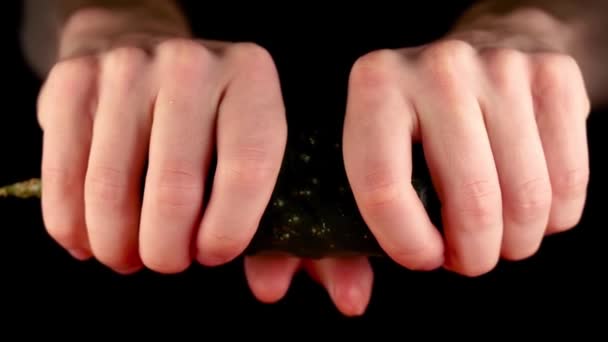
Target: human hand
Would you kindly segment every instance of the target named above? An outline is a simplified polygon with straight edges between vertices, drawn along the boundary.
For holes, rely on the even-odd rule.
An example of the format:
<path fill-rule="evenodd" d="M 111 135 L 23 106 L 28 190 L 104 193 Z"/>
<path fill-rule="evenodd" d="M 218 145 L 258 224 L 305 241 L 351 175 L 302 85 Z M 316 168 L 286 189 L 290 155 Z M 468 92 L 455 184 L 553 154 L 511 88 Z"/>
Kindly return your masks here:
<path fill-rule="evenodd" d="M 430 270 L 442 266 L 466 276 L 477 276 L 492 270 L 500 259 L 521 260 L 536 253 L 545 235 L 570 229 L 579 221 L 584 206 L 589 173 L 585 123 L 590 106 L 582 76 L 576 61 L 566 54 L 542 46 L 524 38 L 491 36 L 482 43 L 463 33 L 421 47 L 375 51 L 359 59 L 353 67 L 349 82 L 349 91 L 343 145 L 346 170 L 362 215 L 382 247 L 398 263 L 413 270 Z M 414 142 L 422 143 L 429 169 L 442 204 L 442 220 L 446 238 L 434 227 L 411 185 L 411 147 Z"/>
<path fill-rule="evenodd" d="M 247 256 L 244 263 L 247 280 L 250 288 L 256 298 L 265 303 L 275 303 L 282 299 L 286 294 L 296 272 L 304 271 L 316 282 L 325 289 L 338 311 L 346 316 L 360 316 L 364 313 L 370 301 L 374 276 L 372 268 L 366 257 L 328 258 L 317 260 L 278 256 Z"/>
<path fill-rule="evenodd" d="M 160 273 L 177 273 L 188 267 L 194 258 L 206 265 L 217 265 L 231 260 L 244 250 L 256 230 L 259 219 L 271 195 L 283 156 L 287 131 L 279 82 L 272 58 L 263 48 L 249 43 L 230 43 L 193 40 L 186 35 L 160 34 L 150 31 L 118 33 L 102 34 L 89 29 L 90 15 L 79 21 L 78 28 L 66 29 L 63 36 L 59 62 L 50 71 L 39 97 L 38 118 L 44 133 L 42 169 L 42 208 L 45 225 L 50 235 L 78 259 L 93 257 L 116 271 L 127 275 L 145 266 Z M 213 182 L 208 200 L 204 201 L 207 185 L 205 181 L 213 172 Z M 217 167 L 212 170 L 211 161 L 217 151 Z"/>
<path fill-rule="evenodd" d="M 144 267 L 163 273 L 177 273 L 189 266 L 196 255 L 201 263 L 212 266 L 224 263 L 241 253 L 252 237 L 274 186 L 286 141 L 285 117 L 278 79 L 272 60 L 266 51 L 256 45 L 194 40 L 174 34 L 143 33 L 107 36 L 98 31 L 88 29 L 90 22 L 97 22 L 88 13 L 77 20 L 77 29 L 65 30 L 61 50 L 61 59 L 49 73 L 39 97 L 38 116 L 44 135 L 42 170 L 42 208 L 46 229 L 56 241 L 78 259 L 94 257 L 117 272 L 130 274 Z M 245 263 L 247 279 L 255 296 L 266 303 L 279 300 L 286 292 L 294 273 L 302 267 L 327 288 L 338 307 L 348 314 L 361 313 L 367 304 L 371 290 L 371 269 L 366 259 L 306 261 L 291 258 L 247 257 Z M 210 200 L 204 202 L 205 180 L 214 171 Z M 217 170 L 211 170 L 211 157 L 217 148 Z"/>

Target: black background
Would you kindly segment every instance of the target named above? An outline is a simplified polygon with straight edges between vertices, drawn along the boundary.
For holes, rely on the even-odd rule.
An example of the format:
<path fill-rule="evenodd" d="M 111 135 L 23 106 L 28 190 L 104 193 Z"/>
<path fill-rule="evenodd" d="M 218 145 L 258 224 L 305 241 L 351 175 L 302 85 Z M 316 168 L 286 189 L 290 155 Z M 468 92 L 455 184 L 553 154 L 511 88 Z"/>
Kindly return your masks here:
<path fill-rule="evenodd" d="M 83 263 L 72 258 L 50 239 L 44 231 L 38 201 L 8 200 L 0 201 L 0 233 L 4 256 L 1 277 L 3 286 L 2 311 L 16 317 L 42 316 L 46 320 L 59 317 L 69 323 L 68 317 L 91 318 L 99 312 L 104 326 L 125 325 L 137 317 L 152 317 L 162 320 L 180 317 L 190 317 L 203 327 L 209 322 L 208 315 L 227 323 L 239 322 L 243 319 L 263 319 L 266 323 L 301 315 L 308 319 L 305 324 L 343 320 L 323 290 L 305 276 L 297 276 L 285 300 L 275 305 L 263 305 L 254 299 L 246 285 L 241 259 L 223 267 L 208 269 L 195 265 L 183 274 L 167 276 L 146 272 L 127 277 L 114 274 L 94 261 Z M 429 273 L 412 273 L 387 260 L 374 260 L 375 280 L 372 300 L 364 320 L 391 317 L 416 330 L 415 321 L 434 322 L 441 326 L 454 320 L 465 321 L 464 331 L 479 327 L 480 318 L 515 327 L 526 321 L 535 324 L 545 319 L 553 324 L 564 325 L 587 315 L 602 318 L 605 301 L 605 261 L 604 232 L 605 188 L 601 185 L 606 169 L 601 163 L 605 153 L 602 148 L 606 117 L 596 109 L 588 121 L 592 174 L 588 201 L 582 223 L 572 231 L 547 238 L 538 254 L 526 261 L 500 264 L 496 270 L 483 277 L 468 279 L 440 271 Z M 278 8 L 280 18 L 270 13 L 271 8 L 230 8 L 238 13 L 194 6 L 189 9 L 197 32 L 210 38 L 255 41 L 269 49 L 275 57 L 281 76 L 290 121 L 309 115 L 342 119 L 348 72 L 352 63 L 359 55 L 377 48 L 408 46 L 424 43 L 442 34 L 466 4 L 455 1 L 447 5 L 429 1 L 408 9 L 366 5 L 356 12 L 329 13 L 326 7 L 307 8 L 297 5 L 290 9 Z M 41 133 L 35 119 L 35 102 L 40 83 L 23 62 L 18 42 L 19 2 L 7 2 L 2 21 L 3 84 L 0 120 L 0 185 L 40 175 Z M 272 330 L 272 324 L 263 326 L 267 333 Z M 440 5 L 446 12 L 439 14 Z M 294 14 L 304 16 L 295 20 Z"/>

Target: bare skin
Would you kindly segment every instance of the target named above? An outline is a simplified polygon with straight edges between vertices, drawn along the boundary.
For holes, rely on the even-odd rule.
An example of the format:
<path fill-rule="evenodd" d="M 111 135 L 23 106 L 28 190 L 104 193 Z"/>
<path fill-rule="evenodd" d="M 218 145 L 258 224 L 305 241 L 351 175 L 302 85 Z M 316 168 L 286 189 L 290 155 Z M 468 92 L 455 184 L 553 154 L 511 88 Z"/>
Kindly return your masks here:
<path fill-rule="evenodd" d="M 443 267 L 465 276 L 476 277 L 493 270 L 500 259 L 522 260 L 537 253 L 544 236 L 572 229 L 580 219 L 585 202 L 589 173 L 585 123 L 591 108 L 608 104 L 608 74 L 602 64 L 608 50 L 602 35 L 607 5 L 605 1 L 540 1 L 482 1 L 468 12 L 451 32 L 442 39 L 419 47 L 377 51 L 361 57 L 352 67 L 344 132 L 344 157 L 349 179 L 364 218 L 384 249 L 398 263 L 413 270 L 430 270 Z M 431 223 L 410 184 L 411 160 L 408 153 L 413 142 L 421 142 L 443 205 L 444 237 Z M 343 272 L 358 276 L 358 282 L 331 293 L 343 313 L 363 313 L 370 293 L 356 291 L 369 288 L 372 281 L 368 263 L 362 258 L 352 261 L 354 266 Z M 283 271 L 269 272 L 267 282 L 288 281 L 298 262 L 284 260 Z M 266 261 L 250 259 L 250 268 L 278 267 L 279 260 Z M 252 285 L 255 292 L 270 297 L 263 288 Z"/>
<path fill-rule="evenodd" d="M 161 273 L 180 273 L 195 260 L 207 266 L 221 265 L 237 257 L 251 240 L 275 183 L 286 143 L 286 121 L 278 78 L 272 57 L 258 45 L 199 40 L 192 37 L 178 8 L 168 1 L 104 2 L 117 6 L 100 7 L 100 1 L 30 1 L 24 36 L 25 55 L 46 80 L 39 97 L 38 118 L 45 135 L 42 167 L 43 215 L 48 233 L 78 260 L 93 257 L 119 273 L 129 274 L 145 267 Z M 571 7 L 572 1 L 480 1 L 445 38 L 420 47 L 376 51 L 360 58 L 351 69 L 343 145 L 345 167 L 361 213 L 383 248 L 399 264 L 412 270 L 431 270 L 443 267 L 465 276 L 479 276 L 492 270 L 500 259 L 522 260 L 536 253 L 545 235 L 572 229 L 581 218 L 589 175 L 585 122 L 592 106 L 607 104 L 608 96 L 603 90 L 608 80 L 601 63 L 608 48 L 600 45 L 601 13 L 608 13 L 605 0 L 588 0 L 584 6 Z M 366 258 L 330 259 L 317 261 L 272 257 L 247 257 L 244 268 L 253 294 L 263 302 L 276 302 L 284 296 L 296 271 L 302 267 L 325 287 L 339 310 L 346 315 L 363 314 L 372 294 L 373 272 Z M 444 206 L 445 237 L 431 223 L 410 184 L 410 146 L 412 142 L 422 141 L 434 181 Z M 218 164 L 209 201 L 203 204 L 204 182 L 212 149 L 218 148 Z M 40 20 L 35 13 L 51 13 L 54 20 Z M 40 49 L 42 33 L 47 33 L 48 48 Z M 139 183 L 148 163 L 146 184 Z M 240 208 L 240 215 L 232 215 L 234 206 Z"/>
<path fill-rule="evenodd" d="M 26 3 L 26 23 L 23 34 L 26 56 L 45 81 L 39 97 L 38 116 L 44 135 L 42 170 L 42 203 L 43 217 L 48 234 L 76 258 L 82 260 L 94 258 L 120 274 L 131 274 L 145 267 L 160 273 L 179 273 L 196 261 L 212 267 L 228 262 L 241 254 L 253 235 L 274 187 L 286 143 L 286 122 L 279 82 L 272 58 L 262 47 L 249 43 L 232 43 L 202 40 L 192 37 L 182 15 L 173 3 L 151 0 L 123 1 L 66 0 L 60 1 L 31 0 Z M 277 301 L 287 289 L 296 260 L 284 259 L 275 262 L 256 259 L 247 262 L 246 273 L 256 296 L 264 301 Z M 371 268 L 365 263 L 354 263 L 350 260 L 325 260 L 310 262 L 310 271 L 320 275 L 326 287 L 340 291 L 364 279 L 368 285 L 359 291 L 363 295 L 371 293 Z M 209 171 L 209 159 L 214 148 L 219 151 L 210 200 L 203 204 L 204 181 Z M 343 307 L 368 301 L 358 297 L 338 299 L 338 306 Z M 146 171 L 146 184 L 139 183 Z M 239 215 L 234 215 L 234 208 L 239 208 Z"/>

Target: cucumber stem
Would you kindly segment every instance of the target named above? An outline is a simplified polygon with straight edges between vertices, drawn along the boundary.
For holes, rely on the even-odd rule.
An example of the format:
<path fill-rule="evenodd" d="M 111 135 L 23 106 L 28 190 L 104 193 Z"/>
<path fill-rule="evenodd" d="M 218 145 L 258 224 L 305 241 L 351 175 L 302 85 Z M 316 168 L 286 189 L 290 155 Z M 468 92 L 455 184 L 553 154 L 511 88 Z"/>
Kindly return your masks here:
<path fill-rule="evenodd" d="M 41 182 L 39 178 L 34 178 L 19 182 L 4 186 L 0 188 L 0 198 L 5 197 L 13 197 L 25 199 L 32 198 L 41 198 Z"/>

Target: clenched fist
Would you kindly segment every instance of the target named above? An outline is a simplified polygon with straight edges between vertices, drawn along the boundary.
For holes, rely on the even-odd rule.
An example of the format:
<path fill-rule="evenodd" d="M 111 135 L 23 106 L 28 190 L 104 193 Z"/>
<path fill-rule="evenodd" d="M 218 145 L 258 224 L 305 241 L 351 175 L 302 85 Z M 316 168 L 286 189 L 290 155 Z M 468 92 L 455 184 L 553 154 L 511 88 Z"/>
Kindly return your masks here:
<path fill-rule="evenodd" d="M 590 106 L 582 76 L 576 61 L 565 54 L 541 50 L 535 51 L 502 45 L 496 36 L 492 46 L 477 44 L 470 40 L 450 37 L 421 47 L 373 52 L 359 59 L 352 69 L 344 134 L 344 156 L 347 173 L 363 216 L 382 246 L 395 261 L 411 269 L 426 270 L 444 266 L 464 275 L 475 276 L 491 271 L 501 257 L 512 260 L 527 258 L 538 250 L 544 235 L 572 228 L 580 219 L 585 201 L 589 173 L 586 140 L 586 120 Z M 410 151 L 412 142 L 420 142 L 441 202 L 445 239 L 432 224 L 410 183 L 412 170 Z"/>
<path fill-rule="evenodd" d="M 52 68 L 39 98 L 39 121 L 45 135 L 42 166 L 43 216 L 48 232 L 77 258 L 93 257 L 120 273 L 132 273 L 144 265 L 157 272 L 172 273 L 186 269 L 194 258 L 207 265 L 217 265 L 233 259 L 244 250 L 254 233 L 274 187 L 284 152 L 287 132 L 279 80 L 271 57 L 263 48 L 249 43 L 234 44 L 145 35 L 124 35 L 118 40 L 75 51 Z M 217 167 L 212 171 L 210 162 L 217 153 Z M 213 186 L 209 198 L 204 197 L 207 185 Z M 212 185 L 204 182 L 214 172 Z"/>

